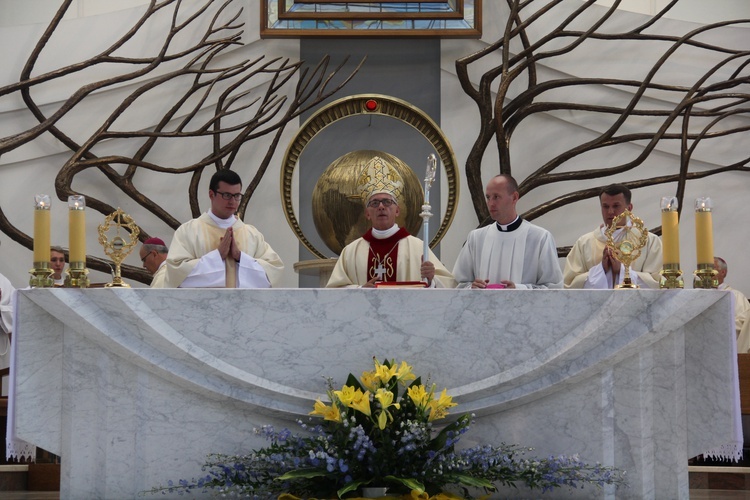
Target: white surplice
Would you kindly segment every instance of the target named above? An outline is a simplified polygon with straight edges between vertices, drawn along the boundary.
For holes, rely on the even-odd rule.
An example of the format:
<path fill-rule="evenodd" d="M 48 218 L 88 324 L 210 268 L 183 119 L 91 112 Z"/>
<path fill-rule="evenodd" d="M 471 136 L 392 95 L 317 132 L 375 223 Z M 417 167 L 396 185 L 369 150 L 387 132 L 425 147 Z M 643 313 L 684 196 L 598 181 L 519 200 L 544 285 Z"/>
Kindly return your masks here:
<path fill-rule="evenodd" d="M 513 281 L 517 289 L 562 288 L 563 284 L 562 272 L 559 267 L 555 242 L 549 231 L 524 220 L 516 230 L 502 233 L 495 224 L 471 231 L 464 246 L 460 251 L 453 270 L 453 275 L 460 287 L 469 287 L 475 279 L 488 279 L 491 284 L 496 284 L 503 280 Z"/>

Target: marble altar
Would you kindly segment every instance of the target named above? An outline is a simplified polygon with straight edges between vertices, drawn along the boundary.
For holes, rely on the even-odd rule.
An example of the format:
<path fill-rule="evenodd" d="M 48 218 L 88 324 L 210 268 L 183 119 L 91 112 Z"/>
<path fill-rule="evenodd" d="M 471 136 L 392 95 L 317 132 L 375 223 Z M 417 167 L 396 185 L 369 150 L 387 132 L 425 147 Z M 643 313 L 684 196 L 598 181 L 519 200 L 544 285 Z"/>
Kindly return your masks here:
<path fill-rule="evenodd" d="M 14 335 L 16 436 L 62 456 L 61 498 L 132 498 L 158 484 L 199 476 L 202 459 L 210 452 L 236 453 L 265 444 L 251 430 L 268 423 L 297 430 L 294 420 L 308 414 L 315 399 L 324 395 L 327 375 L 341 385 L 349 373 L 371 369 L 371 356 L 408 361 L 419 374 L 447 388 L 459 404 L 456 412 L 474 412 L 479 419 L 461 443 L 508 442 L 534 447 L 538 456 L 578 453 L 582 459 L 626 469 L 631 487 L 616 492 L 617 498 L 688 498 L 688 457 L 742 443 L 731 294 L 707 290 L 463 290 L 271 289 L 267 290 L 37 289 L 18 292 L 18 324 Z M 613 489 L 546 492 L 548 498 L 615 498 Z"/>

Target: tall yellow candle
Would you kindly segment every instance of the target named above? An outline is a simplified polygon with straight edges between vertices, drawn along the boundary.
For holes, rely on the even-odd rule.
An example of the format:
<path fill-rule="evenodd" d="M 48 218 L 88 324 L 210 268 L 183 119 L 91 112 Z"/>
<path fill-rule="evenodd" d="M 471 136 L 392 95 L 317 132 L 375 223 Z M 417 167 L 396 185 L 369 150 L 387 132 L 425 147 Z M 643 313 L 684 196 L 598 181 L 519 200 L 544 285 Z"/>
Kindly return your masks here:
<path fill-rule="evenodd" d="M 34 222 L 33 232 L 34 236 L 33 245 L 33 260 L 35 268 L 40 263 L 49 263 L 50 259 L 50 199 L 48 195 L 35 195 L 34 199 L 35 203 Z"/>
<path fill-rule="evenodd" d="M 696 249 L 698 265 L 705 264 L 713 266 L 714 260 L 713 238 L 712 219 L 712 212 L 713 205 L 710 198 L 706 197 L 704 198 L 696 198 L 695 203 Z"/>
<path fill-rule="evenodd" d="M 80 195 L 73 195 L 68 197 L 69 215 L 69 263 L 80 262 L 85 262 L 86 258 L 85 219 L 85 197 Z"/>
<path fill-rule="evenodd" d="M 663 265 L 674 264 L 679 264 L 680 260 L 679 249 L 679 235 L 678 214 L 677 210 L 678 206 L 678 201 L 676 197 L 663 197 L 661 201 L 662 219 L 662 241 Z"/>

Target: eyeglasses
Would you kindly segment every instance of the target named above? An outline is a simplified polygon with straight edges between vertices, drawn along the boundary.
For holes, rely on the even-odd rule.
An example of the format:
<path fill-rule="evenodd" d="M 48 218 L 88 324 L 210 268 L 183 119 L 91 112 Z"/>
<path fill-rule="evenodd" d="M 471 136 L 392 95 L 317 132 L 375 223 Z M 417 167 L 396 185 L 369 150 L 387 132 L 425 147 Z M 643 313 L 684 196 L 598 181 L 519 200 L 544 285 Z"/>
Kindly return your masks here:
<path fill-rule="evenodd" d="M 376 208 L 381 204 L 386 208 L 388 208 L 397 203 L 393 200 L 388 198 L 384 199 L 376 199 L 372 200 L 367 203 L 367 206 L 371 208 Z"/>
<path fill-rule="evenodd" d="M 151 254 L 151 252 L 149 252 L 143 257 L 141 259 L 142 264 L 145 264 L 145 262 Z"/>
<path fill-rule="evenodd" d="M 214 191 L 215 193 L 219 195 L 225 200 L 229 200 L 233 198 L 234 198 L 235 201 L 239 201 L 242 199 L 243 195 L 242 193 L 230 193 L 226 192 Z"/>

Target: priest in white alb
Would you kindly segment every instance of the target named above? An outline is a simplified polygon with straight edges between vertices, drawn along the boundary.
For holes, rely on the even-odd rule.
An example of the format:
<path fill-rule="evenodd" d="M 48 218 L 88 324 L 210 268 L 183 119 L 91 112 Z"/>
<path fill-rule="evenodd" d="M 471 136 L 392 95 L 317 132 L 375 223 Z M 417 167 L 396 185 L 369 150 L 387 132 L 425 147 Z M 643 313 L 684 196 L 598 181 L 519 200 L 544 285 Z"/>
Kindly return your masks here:
<path fill-rule="evenodd" d="M 408 231 L 395 223 L 400 212 L 398 202 L 403 189 L 403 182 L 397 172 L 377 157 L 365 169 L 357 186 L 365 202 L 365 216 L 373 226 L 361 237 L 344 247 L 327 284 L 327 288 L 346 287 L 375 287 L 378 282 L 412 282 L 424 280 L 428 288 L 454 288 L 456 284 L 451 274 L 430 250 L 428 261 L 423 259 L 423 241 L 410 235 Z"/>
<path fill-rule="evenodd" d="M 564 288 L 611 289 L 624 281 L 625 268 L 614 256 L 612 251 L 607 247 L 606 231 L 611 226 L 614 219 L 626 210 L 632 211 L 631 192 L 625 185 L 613 184 L 602 189 L 599 198 L 603 224 L 578 239 L 567 256 L 564 271 Z M 647 242 L 640 255 L 630 266 L 629 274 L 633 284 L 646 288 L 659 289 L 660 273 L 662 266 L 662 245 L 659 237 L 649 232 L 647 236 Z M 613 234 L 613 239 L 617 241 L 623 229 L 616 229 Z M 627 224 L 626 218 L 622 217 L 622 225 Z"/>
<path fill-rule="evenodd" d="M 165 287 L 170 288 L 212 287 L 219 288 L 268 288 L 277 284 L 282 276 L 283 262 L 256 228 L 241 221 L 235 214 L 242 197 L 242 186 L 240 177 L 232 170 L 220 170 L 212 176 L 209 187 L 210 210 L 199 217 L 180 226 L 176 231 L 168 253 L 166 264 Z"/>
<path fill-rule="evenodd" d="M 462 288 L 484 289 L 488 288 L 511 289 L 558 289 L 563 287 L 562 273 L 558 261 L 556 245 L 550 232 L 523 219 L 516 213 L 516 204 L 519 198 L 517 181 L 510 175 L 497 175 L 489 181 L 486 188 L 486 200 L 489 212 L 495 223 L 470 232 L 466 242 L 458 256 L 452 273 Z"/>

